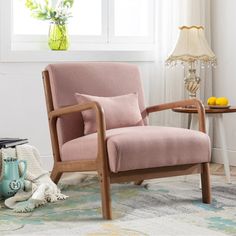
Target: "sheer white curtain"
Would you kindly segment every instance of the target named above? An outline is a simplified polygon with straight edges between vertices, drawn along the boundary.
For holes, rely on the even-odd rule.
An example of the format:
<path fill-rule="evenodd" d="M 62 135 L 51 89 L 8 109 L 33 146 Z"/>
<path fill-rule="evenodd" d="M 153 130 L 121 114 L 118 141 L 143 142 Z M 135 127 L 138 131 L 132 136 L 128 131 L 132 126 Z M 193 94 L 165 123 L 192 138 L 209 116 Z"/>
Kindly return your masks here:
<path fill-rule="evenodd" d="M 152 77 L 150 81 L 150 95 L 149 100 L 151 104 L 169 102 L 189 98 L 184 87 L 184 78 L 185 72 L 183 67 L 179 65 L 173 68 L 167 68 L 165 65 L 165 61 L 175 45 L 179 34 L 179 26 L 186 25 L 202 25 L 204 26 L 207 39 L 210 45 L 210 0 L 156 0 L 156 38 L 156 53 L 155 51 L 156 59 L 154 64 L 153 62 L 153 67 Z M 186 117 L 171 111 L 167 111 L 151 117 L 152 123 L 173 126 L 186 126 Z M 198 69 L 202 80 L 199 97 L 203 102 L 207 96 L 211 95 L 212 84 L 211 73 L 209 69 L 202 70 Z"/>

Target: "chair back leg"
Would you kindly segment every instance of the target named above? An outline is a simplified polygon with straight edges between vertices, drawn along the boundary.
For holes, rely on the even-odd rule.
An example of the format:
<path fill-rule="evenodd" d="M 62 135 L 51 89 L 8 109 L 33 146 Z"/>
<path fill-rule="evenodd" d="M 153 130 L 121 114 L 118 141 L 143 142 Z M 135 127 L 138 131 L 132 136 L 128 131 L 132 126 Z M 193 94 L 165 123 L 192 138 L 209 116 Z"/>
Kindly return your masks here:
<path fill-rule="evenodd" d="M 53 182 L 56 184 L 58 183 L 62 175 L 62 172 L 59 172 L 54 165 L 52 172 L 51 171 L 51 176 L 50 176 Z"/>
<path fill-rule="evenodd" d="M 140 181 L 135 181 L 134 184 L 136 185 L 140 185 L 145 181 L 143 180 L 138 180 Z"/>
<path fill-rule="evenodd" d="M 209 163 L 205 163 L 201 164 L 202 169 L 201 176 L 202 192 L 202 199 L 203 203 L 205 203 L 210 204 L 211 202 L 211 195 L 210 178 L 210 172 Z"/>

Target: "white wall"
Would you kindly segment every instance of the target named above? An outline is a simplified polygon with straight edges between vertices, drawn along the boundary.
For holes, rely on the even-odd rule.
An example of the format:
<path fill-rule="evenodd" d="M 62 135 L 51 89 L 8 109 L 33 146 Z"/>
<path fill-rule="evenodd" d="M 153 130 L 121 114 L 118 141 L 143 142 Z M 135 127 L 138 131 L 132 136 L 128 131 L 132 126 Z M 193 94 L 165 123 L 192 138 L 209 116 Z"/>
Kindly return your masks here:
<path fill-rule="evenodd" d="M 236 64 L 236 29 L 235 25 L 236 19 L 236 0 L 212 0 L 212 46 L 218 60 L 218 64 L 217 68 L 213 70 L 213 95 L 218 96 L 227 96 L 229 99 L 231 104 L 236 106 L 236 78 L 235 74 Z M 236 113 L 224 115 L 224 124 L 226 132 L 226 138 L 228 151 L 231 163 L 236 164 L 236 122 L 235 124 L 236 117 Z M 221 148 L 219 140 L 219 133 L 217 128 L 215 125 L 214 130 L 214 147 L 213 152 L 215 160 L 220 161 Z"/>
<path fill-rule="evenodd" d="M 47 123 L 46 109 L 44 100 L 43 87 L 41 76 L 41 72 L 44 67 L 44 65 L 40 63 L 33 64 L 29 63 L 0 63 L 0 79 L 1 83 L 0 90 L 0 102 L 1 106 L 0 117 L 1 120 L 0 125 L 0 137 L 12 137 L 29 138 L 30 143 L 36 146 L 44 157 L 51 155 L 51 151 L 49 137 L 49 133 Z"/>

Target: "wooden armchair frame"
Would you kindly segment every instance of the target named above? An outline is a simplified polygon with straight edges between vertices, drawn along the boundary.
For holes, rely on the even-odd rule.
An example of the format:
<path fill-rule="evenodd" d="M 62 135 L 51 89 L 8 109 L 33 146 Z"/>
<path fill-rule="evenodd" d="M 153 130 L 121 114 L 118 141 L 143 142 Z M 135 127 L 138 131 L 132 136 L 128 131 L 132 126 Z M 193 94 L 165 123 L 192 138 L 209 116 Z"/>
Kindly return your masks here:
<path fill-rule="evenodd" d="M 190 164 L 166 167 L 162 167 L 127 171 L 116 173 L 111 172 L 109 168 L 106 145 L 106 126 L 102 107 L 96 102 L 92 102 L 81 105 L 74 105 L 61 108 L 54 110 L 48 72 L 44 70 L 43 77 L 44 87 L 48 114 L 49 124 L 54 160 L 54 164 L 51 176 L 52 180 L 57 183 L 64 172 L 93 171 L 97 171 L 101 188 L 102 208 L 103 219 L 112 219 L 110 192 L 110 183 L 115 183 L 133 181 L 137 184 L 141 184 L 143 180 L 163 177 L 185 175 L 200 173 L 201 175 L 202 189 L 202 201 L 205 203 L 211 203 L 210 175 L 209 172 L 209 163 Z M 82 111 L 94 108 L 96 115 L 97 131 L 97 137 L 98 147 L 96 160 L 61 161 L 56 124 L 58 118 L 64 115 Z M 153 112 L 163 111 L 164 110 L 193 105 L 197 108 L 199 120 L 199 131 L 206 133 L 205 132 L 205 111 L 201 102 L 196 99 L 191 99 L 177 102 L 169 103 L 153 106 L 146 108 L 147 115 Z"/>

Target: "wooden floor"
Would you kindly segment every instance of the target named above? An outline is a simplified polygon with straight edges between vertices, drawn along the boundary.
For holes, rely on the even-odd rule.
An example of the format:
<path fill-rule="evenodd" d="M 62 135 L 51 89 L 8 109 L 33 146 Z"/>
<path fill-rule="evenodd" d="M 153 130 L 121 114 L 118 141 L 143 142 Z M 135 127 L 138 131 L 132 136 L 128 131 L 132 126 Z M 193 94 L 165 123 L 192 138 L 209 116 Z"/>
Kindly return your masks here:
<path fill-rule="evenodd" d="M 220 164 L 212 163 L 210 165 L 210 173 L 214 175 L 225 175 L 224 172 L 224 166 Z M 236 166 L 231 166 L 230 168 L 231 172 L 231 176 L 236 176 Z"/>

